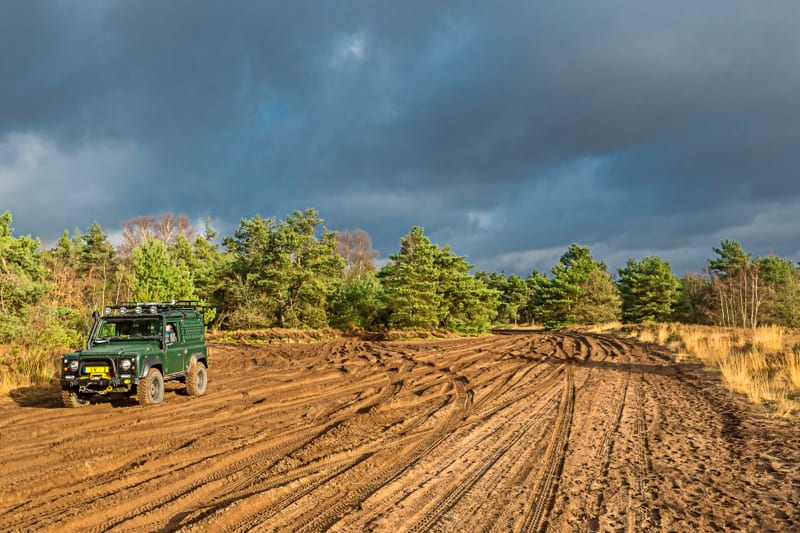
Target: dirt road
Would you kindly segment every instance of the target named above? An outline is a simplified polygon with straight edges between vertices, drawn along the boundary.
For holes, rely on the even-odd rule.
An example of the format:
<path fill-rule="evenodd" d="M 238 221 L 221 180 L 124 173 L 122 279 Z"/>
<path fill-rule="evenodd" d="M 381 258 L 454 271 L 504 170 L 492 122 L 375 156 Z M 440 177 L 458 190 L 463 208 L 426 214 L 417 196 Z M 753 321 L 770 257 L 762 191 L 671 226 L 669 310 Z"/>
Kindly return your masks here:
<path fill-rule="evenodd" d="M 570 333 L 525 333 L 468 339 L 415 342 L 384 342 L 344 339 L 317 345 L 212 345 L 209 393 L 202 397 L 186 397 L 178 384 L 169 388 L 163 404 L 145 408 L 132 403 L 103 403 L 79 409 L 58 409 L 56 389 L 17 391 L 0 408 L 0 531 L 540 531 L 798 531 L 800 525 L 800 428 L 765 416 L 760 407 L 748 406 L 696 366 L 679 365 L 657 347 L 611 336 Z"/>

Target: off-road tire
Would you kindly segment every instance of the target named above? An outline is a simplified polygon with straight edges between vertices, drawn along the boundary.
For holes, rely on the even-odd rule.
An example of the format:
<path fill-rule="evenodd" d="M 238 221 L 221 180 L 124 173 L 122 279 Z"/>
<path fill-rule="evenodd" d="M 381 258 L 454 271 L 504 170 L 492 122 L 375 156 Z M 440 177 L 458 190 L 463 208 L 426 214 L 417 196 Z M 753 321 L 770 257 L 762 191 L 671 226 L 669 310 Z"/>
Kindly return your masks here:
<path fill-rule="evenodd" d="M 61 393 L 61 397 L 62 403 L 65 407 L 70 408 L 74 408 L 83 407 L 89 405 L 90 401 L 87 399 L 81 398 L 77 392 L 70 389 L 62 389 Z"/>
<path fill-rule="evenodd" d="M 158 404 L 163 401 L 164 393 L 164 382 L 162 374 L 157 368 L 150 368 L 146 376 L 139 381 L 137 388 L 137 400 L 140 405 L 149 405 Z"/>
<path fill-rule="evenodd" d="M 205 365 L 201 362 L 197 361 L 193 361 L 190 365 L 186 378 L 186 391 L 188 395 L 195 396 L 203 395 L 206 391 L 207 385 L 207 370 Z"/>

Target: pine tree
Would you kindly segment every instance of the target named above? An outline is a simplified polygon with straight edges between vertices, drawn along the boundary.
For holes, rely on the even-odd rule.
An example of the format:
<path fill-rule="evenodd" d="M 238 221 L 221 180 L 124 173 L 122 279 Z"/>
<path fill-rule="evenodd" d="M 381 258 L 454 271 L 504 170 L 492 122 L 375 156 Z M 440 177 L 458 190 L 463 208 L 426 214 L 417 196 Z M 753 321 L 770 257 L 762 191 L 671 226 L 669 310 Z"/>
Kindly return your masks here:
<path fill-rule="evenodd" d="M 210 219 L 206 218 L 205 223 L 205 230 L 203 234 L 196 237 L 191 245 L 191 250 L 178 254 L 187 257 L 185 261 L 192 273 L 194 286 L 201 305 L 209 306 L 204 315 L 206 323 L 215 328 L 224 316 L 219 313 L 225 306 L 225 297 L 228 291 L 227 279 L 233 259 L 232 254 L 221 252 L 219 245 L 213 242 L 218 233 L 213 229 Z M 177 246 L 182 248 L 182 244 Z"/>
<path fill-rule="evenodd" d="M 487 331 L 496 316 L 501 292 L 488 287 L 479 279 L 469 274 L 472 267 L 465 258 L 458 256 L 452 252 L 449 246 L 436 250 L 435 266 L 439 272 L 437 290 L 441 295 L 441 306 L 439 314 L 439 326 L 452 331 L 458 331 L 466 333 L 478 333 Z"/>
<path fill-rule="evenodd" d="M 74 337 L 70 338 L 62 327 L 63 318 L 60 310 L 50 306 L 49 295 L 52 287 L 47 280 L 48 275 L 40 249 L 40 241 L 29 236 L 13 237 L 12 218 L 8 211 L 0 215 L 0 342 L 13 344 L 13 350 L 19 352 L 20 358 L 12 371 L 21 373 L 29 383 L 48 383 L 56 371 L 52 363 L 56 360 L 56 355 L 68 347 L 75 347 Z"/>
<path fill-rule="evenodd" d="M 40 302 L 50 288 L 45 279 L 46 273 L 39 250 L 40 241 L 29 236 L 14 237 L 13 233 L 11 212 L 6 211 L 0 217 L 0 342 L 8 342 L 23 326 L 23 318 L 29 309 Z"/>
<path fill-rule="evenodd" d="M 618 320 L 621 312 L 621 303 L 617 288 L 607 271 L 605 263 L 595 262 L 588 247 L 582 247 L 573 243 L 552 269 L 552 278 L 545 280 L 540 279 L 534 305 L 547 327 L 558 327 L 574 323 L 591 324 Z"/>
<path fill-rule="evenodd" d="M 390 314 L 389 326 L 397 328 L 406 329 L 431 329 L 439 326 L 439 309 L 442 303 L 442 296 L 437 290 L 439 274 L 436 265 L 436 248 L 425 235 L 422 227 L 413 227 L 409 233 L 401 239 L 400 253 L 390 256 L 391 262 L 384 267 L 379 274 L 387 296 L 388 310 Z"/>
<path fill-rule="evenodd" d="M 551 282 L 546 275 L 534 269 L 531 274 L 524 280 L 528 290 L 529 297 L 527 305 L 527 311 L 530 318 L 529 324 L 543 324 L 547 322 L 550 314 L 549 303 L 547 300 L 547 290 Z"/>
<path fill-rule="evenodd" d="M 76 229 L 71 239 L 69 233 L 66 229 L 55 245 L 53 249 L 45 251 L 42 256 L 47 273 L 47 278 L 53 288 L 49 295 L 50 303 L 57 308 L 68 309 L 76 313 L 85 309 L 87 303 L 84 298 L 84 281 L 80 273 L 80 266 L 78 258 L 82 240 L 80 231 Z"/>
<path fill-rule="evenodd" d="M 639 262 L 632 258 L 628 260 L 626 267 L 619 270 L 619 278 L 618 285 L 622 298 L 622 311 L 623 319 L 630 322 L 663 322 L 669 320 L 678 301 L 680 283 L 674 275 L 668 262 L 656 257 L 648 257 Z"/>
<path fill-rule="evenodd" d="M 114 285 L 117 263 L 115 262 L 116 254 L 113 246 L 99 224 L 95 221 L 90 227 L 88 233 L 80 235 L 82 240 L 78 253 L 79 270 L 84 281 L 84 297 L 90 307 L 96 309 L 101 309 L 115 300 L 114 295 L 116 291 Z"/>
<path fill-rule="evenodd" d="M 521 322 L 527 324 L 532 320 L 529 308 L 530 288 L 524 279 L 512 274 L 508 276 L 504 273 L 496 273 L 478 272 L 474 276 L 488 287 L 500 293 L 495 322 L 502 325 L 517 325 Z"/>
<path fill-rule="evenodd" d="M 680 280 L 680 289 L 671 319 L 678 322 L 709 325 L 713 324 L 714 310 L 714 296 L 711 282 L 704 276 L 687 272 Z"/>
<path fill-rule="evenodd" d="M 225 240 L 225 246 L 233 256 L 230 275 L 232 286 L 229 295 L 231 320 L 240 326 L 321 327 L 327 326 L 326 301 L 335 281 L 341 279 L 344 265 L 343 259 L 336 252 L 336 234 L 322 227 L 322 220 L 314 209 L 308 209 L 304 212 L 296 211 L 278 223 L 274 218 L 264 219 L 258 216 L 250 220 L 243 220 L 233 237 Z"/>
<path fill-rule="evenodd" d="M 403 329 L 423 329 L 442 328 L 469 333 L 486 331 L 496 316 L 499 302 L 499 291 L 489 288 L 480 278 L 470 275 L 471 266 L 465 259 L 453 253 L 448 246 L 441 248 L 431 243 L 421 227 L 414 227 L 401 241 L 400 253 L 391 256 L 392 261 L 378 273 L 386 292 L 390 326 Z"/>
<path fill-rule="evenodd" d="M 188 268 L 183 262 L 168 251 L 166 245 L 162 242 L 149 237 L 144 243 L 134 248 L 132 262 L 135 281 L 133 291 L 134 299 L 139 302 L 150 302 L 169 301 L 175 299 L 194 299 L 195 295 L 191 273 Z"/>
<path fill-rule="evenodd" d="M 335 285 L 328 301 L 328 311 L 329 321 L 332 326 L 345 330 L 349 330 L 354 328 L 371 329 L 385 325 L 385 312 L 386 306 L 383 288 L 375 273 L 369 272 L 349 279 L 345 278 L 342 282 Z"/>
<path fill-rule="evenodd" d="M 800 271 L 796 263 L 786 258 L 767 256 L 759 259 L 758 263 L 764 283 L 765 297 L 764 316 L 762 321 L 794 328 L 800 327 Z"/>

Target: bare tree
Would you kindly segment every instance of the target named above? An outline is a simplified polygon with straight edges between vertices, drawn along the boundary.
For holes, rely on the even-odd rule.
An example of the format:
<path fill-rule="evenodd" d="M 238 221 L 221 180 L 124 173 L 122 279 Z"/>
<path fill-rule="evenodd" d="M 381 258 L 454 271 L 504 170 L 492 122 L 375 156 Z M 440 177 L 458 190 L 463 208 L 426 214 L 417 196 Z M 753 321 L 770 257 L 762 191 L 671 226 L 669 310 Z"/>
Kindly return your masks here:
<path fill-rule="evenodd" d="M 191 222 L 187 215 L 182 214 L 176 216 L 169 212 L 158 216 L 147 215 L 139 216 L 122 223 L 123 231 L 122 235 L 123 241 L 120 247 L 120 255 L 124 258 L 130 258 L 134 249 L 151 238 L 164 242 L 169 247 L 173 246 L 182 235 L 190 242 L 194 239 L 195 233 L 191 226 Z"/>
<path fill-rule="evenodd" d="M 345 264 L 344 277 L 347 282 L 363 274 L 376 271 L 376 267 L 375 260 L 379 253 L 372 248 L 371 240 L 367 232 L 361 229 L 356 229 L 352 233 L 348 230 L 337 233 L 337 253 L 345 259 Z"/>
<path fill-rule="evenodd" d="M 731 327 L 755 328 L 760 322 L 760 310 L 767 294 L 764 289 L 760 274 L 761 262 L 759 258 L 754 259 L 743 251 L 740 244 L 735 241 L 723 241 L 720 247 L 714 249 L 719 257 L 708 262 L 712 276 L 712 285 L 717 297 L 719 309 L 719 325 Z"/>
<path fill-rule="evenodd" d="M 171 213 L 165 213 L 157 222 L 155 232 L 156 239 L 164 242 L 169 246 L 173 246 L 178 240 L 182 235 L 187 241 L 192 242 L 195 237 L 195 233 L 191 226 L 188 216 L 183 214 L 175 216 Z"/>

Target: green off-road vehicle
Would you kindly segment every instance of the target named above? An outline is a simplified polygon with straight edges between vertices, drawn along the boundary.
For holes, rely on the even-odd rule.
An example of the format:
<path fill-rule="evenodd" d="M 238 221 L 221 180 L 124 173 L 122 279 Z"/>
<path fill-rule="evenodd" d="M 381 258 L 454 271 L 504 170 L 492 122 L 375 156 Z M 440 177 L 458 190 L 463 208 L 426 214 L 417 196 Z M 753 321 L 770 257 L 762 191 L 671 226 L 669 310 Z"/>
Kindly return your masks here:
<path fill-rule="evenodd" d="M 159 404 L 164 398 L 164 380 L 179 380 L 185 382 L 188 395 L 203 395 L 207 385 L 207 350 L 203 317 L 194 301 L 173 301 L 169 303 L 143 303 L 125 304 L 106 307 L 102 316 L 95 310 L 86 350 L 65 355 L 62 360 L 60 380 L 63 404 L 67 407 L 77 407 L 89 404 L 92 399 L 119 396 L 135 396 L 140 404 Z"/>

